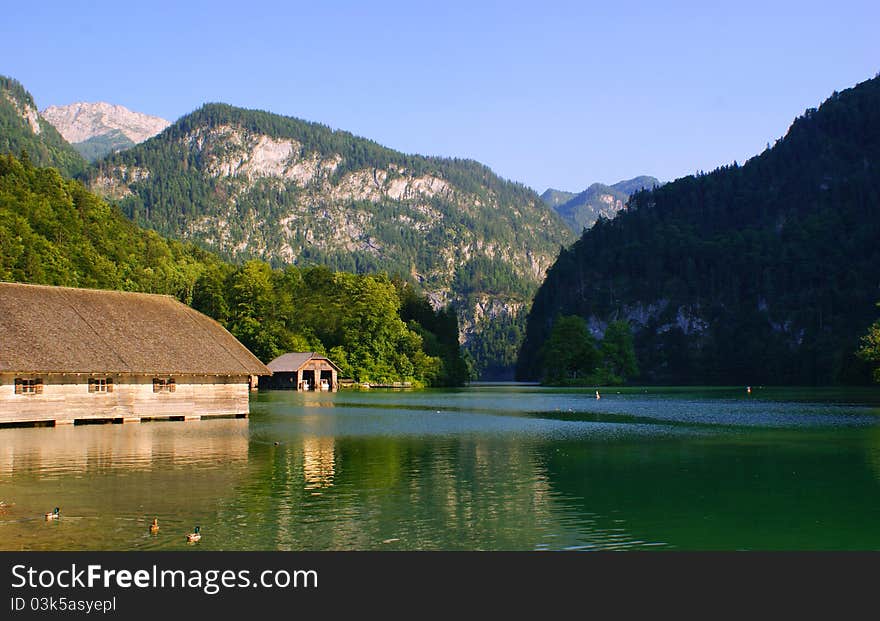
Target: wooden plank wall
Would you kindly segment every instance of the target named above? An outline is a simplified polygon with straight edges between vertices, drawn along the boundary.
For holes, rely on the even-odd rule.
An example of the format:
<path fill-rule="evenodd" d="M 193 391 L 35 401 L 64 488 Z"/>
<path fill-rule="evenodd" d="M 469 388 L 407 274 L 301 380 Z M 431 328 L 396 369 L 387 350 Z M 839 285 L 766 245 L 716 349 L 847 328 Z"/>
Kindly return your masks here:
<path fill-rule="evenodd" d="M 113 376 L 113 391 L 105 393 L 88 392 L 88 375 L 22 375 L 0 374 L 0 423 L 54 421 L 60 423 L 91 419 L 114 419 L 165 418 L 174 416 L 195 417 L 248 414 L 248 376 L 219 377 L 215 376 L 201 377 L 175 376 L 176 386 L 174 392 L 153 392 L 152 376 Z M 35 395 L 15 395 L 14 382 L 15 377 L 39 377 L 43 379 L 43 393 Z"/>

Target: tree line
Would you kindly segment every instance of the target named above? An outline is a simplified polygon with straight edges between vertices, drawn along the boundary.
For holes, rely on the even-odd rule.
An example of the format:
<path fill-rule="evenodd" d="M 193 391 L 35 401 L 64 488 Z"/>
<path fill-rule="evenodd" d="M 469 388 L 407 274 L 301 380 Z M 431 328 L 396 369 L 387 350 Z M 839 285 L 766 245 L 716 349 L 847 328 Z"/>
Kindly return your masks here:
<path fill-rule="evenodd" d="M 606 327 L 601 341 L 597 342 L 590 332 L 584 319 L 575 315 L 557 317 L 549 337 L 539 352 L 539 364 L 542 370 L 541 376 L 543 383 L 554 385 L 619 385 L 638 375 L 638 366 L 630 326 L 624 321 L 612 321 Z"/>
<path fill-rule="evenodd" d="M 290 266 L 276 270 L 260 260 L 251 260 L 239 267 L 217 262 L 204 271 L 195 283 L 192 306 L 216 319 L 262 360 L 268 361 L 288 351 L 313 351 L 327 355 L 342 368 L 343 376 L 362 382 L 409 381 L 419 385 L 460 385 L 469 379 L 469 369 L 459 349 L 457 320 L 452 309 L 433 310 L 425 298 L 417 293 L 412 285 L 402 280 L 393 280 L 384 274 L 361 275 L 335 271 L 323 266 L 301 268 Z"/>
<path fill-rule="evenodd" d="M 874 381 L 880 383 L 880 318 L 869 327 L 867 332 L 862 338 L 861 346 L 857 352 L 860 357 L 872 366 L 872 374 Z M 880 302 L 877 306 L 880 307 Z"/>

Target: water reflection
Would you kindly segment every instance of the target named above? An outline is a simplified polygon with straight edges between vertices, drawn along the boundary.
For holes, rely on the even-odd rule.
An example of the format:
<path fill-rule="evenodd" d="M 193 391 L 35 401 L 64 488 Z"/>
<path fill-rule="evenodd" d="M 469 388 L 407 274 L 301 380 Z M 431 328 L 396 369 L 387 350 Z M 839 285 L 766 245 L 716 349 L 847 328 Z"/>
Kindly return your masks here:
<path fill-rule="evenodd" d="M 122 425 L 94 425 L 31 429 L 2 429 L 0 437 L 0 500 L 11 505 L 0 518 L 0 546 L 4 549 L 128 549 L 159 547 L 171 543 L 171 534 L 179 530 L 181 534 L 227 498 L 230 490 L 247 474 L 249 454 L 248 422 L 245 418 L 187 422 L 157 422 Z M 46 524 L 41 515 L 56 505 L 62 508 L 62 519 L 56 524 Z M 159 517 L 163 539 L 149 538 L 147 526 L 152 517 Z"/>
<path fill-rule="evenodd" d="M 335 473 L 335 443 L 333 437 L 305 437 L 303 441 L 303 473 L 305 484 L 304 489 L 309 490 L 332 487 Z"/>
<path fill-rule="evenodd" d="M 63 473 L 79 473 L 118 469 L 151 469 L 157 464 L 172 466 L 219 461 L 234 462 L 248 459 L 248 421 L 244 419 L 221 419 L 212 421 L 198 421 L 174 423 L 163 422 L 117 425 L 102 425 L 64 426 L 53 428 L 0 429 L 0 477 L 11 477 L 18 472 L 40 476 Z"/>
<path fill-rule="evenodd" d="M 251 419 L 0 430 L 0 502 L 16 503 L 0 510 L 0 547 L 7 549 L 187 549 L 182 535 L 200 524 L 203 537 L 197 549 L 267 550 L 340 549 L 616 549 L 668 547 L 679 549 L 872 549 L 880 546 L 880 534 L 874 527 L 880 517 L 880 437 L 875 416 L 865 407 L 836 404 L 760 403 L 677 395 L 657 397 L 608 395 L 599 406 L 591 394 L 510 389 L 403 393 L 259 393 L 251 404 Z M 43 512 L 60 505 L 63 517 L 55 525 L 42 520 Z M 147 524 L 158 516 L 161 532 L 151 537 Z"/>
<path fill-rule="evenodd" d="M 874 476 L 880 485 L 880 425 L 870 430 L 865 437 L 865 454 L 866 460 L 869 465 Z"/>
<path fill-rule="evenodd" d="M 246 549 L 448 549 L 621 548 L 639 544 L 619 523 L 608 527 L 581 509 L 571 510 L 555 489 L 547 465 L 547 446 L 540 442 L 522 442 L 499 438 L 430 439 L 374 437 L 303 437 L 300 443 L 256 444 L 252 447 L 252 464 L 260 462 L 260 473 L 239 489 L 218 519 L 228 525 L 236 523 L 235 515 L 248 517 L 231 536 Z"/>
<path fill-rule="evenodd" d="M 880 516 L 880 486 L 874 474 L 864 467 L 865 438 L 878 432 L 874 429 L 821 432 L 808 429 L 795 433 L 775 430 L 722 436 L 716 435 L 656 443 L 624 443 L 586 446 L 573 443 L 558 445 L 548 463 L 552 488 L 575 514 L 593 514 L 601 527 L 610 528 L 616 523 L 624 524 L 631 540 L 641 547 L 660 542 L 673 549 L 721 550 L 738 549 L 765 550 L 867 550 L 880 548 L 880 533 L 870 525 Z"/>

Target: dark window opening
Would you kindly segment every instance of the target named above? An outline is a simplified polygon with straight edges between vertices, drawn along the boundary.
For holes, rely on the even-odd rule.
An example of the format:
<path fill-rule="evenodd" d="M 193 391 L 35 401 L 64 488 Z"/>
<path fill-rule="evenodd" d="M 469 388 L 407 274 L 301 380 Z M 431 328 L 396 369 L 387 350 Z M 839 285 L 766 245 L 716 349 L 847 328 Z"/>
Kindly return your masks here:
<path fill-rule="evenodd" d="M 113 392 L 113 382 L 112 378 L 90 378 L 88 382 L 88 388 L 90 393 L 106 393 Z"/>
<path fill-rule="evenodd" d="M 176 386 L 174 378 L 153 378 L 153 393 L 164 392 L 175 392 Z"/>
<path fill-rule="evenodd" d="M 34 395 L 43 393 L 43 383 L 42 379 L 17 378 L 14 380 L 15 394 L 26 395 Z"/>

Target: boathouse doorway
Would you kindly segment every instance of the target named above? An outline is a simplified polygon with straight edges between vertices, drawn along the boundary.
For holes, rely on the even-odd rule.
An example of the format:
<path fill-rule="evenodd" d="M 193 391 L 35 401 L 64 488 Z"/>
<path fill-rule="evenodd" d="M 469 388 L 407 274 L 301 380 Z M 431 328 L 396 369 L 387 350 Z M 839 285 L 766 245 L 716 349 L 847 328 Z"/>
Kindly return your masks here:
<path fill-rule="evenodd" d="M 334 372 L 330 369 L 322 369 L 320 372 L 319 382 L 316 388 L 320 390 L 325 391 L 330 390 L 334 383 Z"/>
<path fill-rule="evenodd" d="M 324 356 L 313 352 L 305 353 L 290 353 L 280 356 L 272 361 L 267 365 L 273 374 L 271 378 L 266 378 L 265 387 L 271 389 L 335 391 L 338 387 L 338 377 L 341 370 L 337 365 Z"/>
<path fill-rule="evenodd" d="M 303 370 L 301 374 L 302 378 L 300 385 L 298 389 L 301 390 L 314 390 L 316 385 L 315 378 L 315 370 Z"/>

